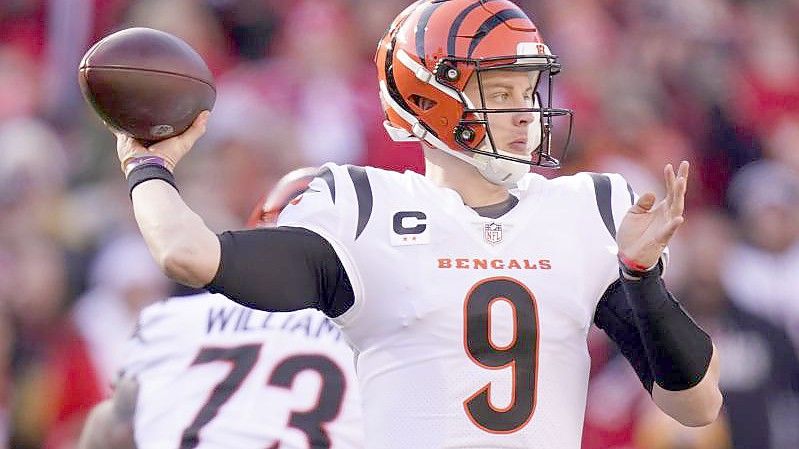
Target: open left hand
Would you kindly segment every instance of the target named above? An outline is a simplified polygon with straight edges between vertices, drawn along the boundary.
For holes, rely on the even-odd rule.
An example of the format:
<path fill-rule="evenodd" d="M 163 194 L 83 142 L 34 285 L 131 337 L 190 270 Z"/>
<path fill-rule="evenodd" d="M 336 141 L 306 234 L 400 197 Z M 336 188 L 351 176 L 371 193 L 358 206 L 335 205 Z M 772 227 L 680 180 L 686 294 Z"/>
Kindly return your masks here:
<path fill-rule="evenodd" d="M 643 194 L 629 210 L 622 221 L 616 237 L 620 256 L 640 267 L 650 267 L 656 264 L 669 241 L 684 220 L 683 213 L 689 166 L 688 161 L 682 161 L 676 175 L 671 164 L 666 165 L 664 169 L 664 175 L 666 183 L 666 197 L 656 203 L 656 196 L 650 192 Z"/>

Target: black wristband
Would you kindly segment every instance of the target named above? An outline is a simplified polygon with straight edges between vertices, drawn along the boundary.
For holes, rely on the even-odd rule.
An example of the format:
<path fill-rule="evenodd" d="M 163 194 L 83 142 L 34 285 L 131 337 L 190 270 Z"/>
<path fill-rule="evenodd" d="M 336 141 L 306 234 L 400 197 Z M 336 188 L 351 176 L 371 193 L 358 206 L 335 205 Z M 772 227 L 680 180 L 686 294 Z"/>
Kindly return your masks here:
<path fill-rule="evenodd" d="M 629 280 L 622 277 L 622 286 L 632 309 L 642 342 L 656 383 L 665 390 L 674 391 L 682 391 L 697 385 L 704 377 L 709 365 L 712 354 L 712 340 L 693 320 L 667 290 L 663 281 L 658 274 L 649 273 L 638 280 Z M 660 270 L 650 270 L 655 273 Z"/>
<path fill-rule="evenodd" d="M 143 182 L 154 179 L 161 179 L 169 184 L 177 190 L 178 190 L 173 174 L 165 167 L 159 164 L 143 164 L 132 169 L 128 175 L 127 179 L 129 188 L 129 194 L 132 199 L 132 190 L 138 185 Z"/>

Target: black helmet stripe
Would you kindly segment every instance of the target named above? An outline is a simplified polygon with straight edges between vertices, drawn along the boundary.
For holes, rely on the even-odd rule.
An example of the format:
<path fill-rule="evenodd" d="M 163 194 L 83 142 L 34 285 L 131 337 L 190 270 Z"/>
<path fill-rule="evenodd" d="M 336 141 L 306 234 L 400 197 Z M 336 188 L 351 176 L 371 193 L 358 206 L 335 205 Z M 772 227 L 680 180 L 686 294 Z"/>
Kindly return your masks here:
<path fill-rule="evenodd" d="M 393 53 L 395 50 L 396 42 L 397 38 L 395 32 L 394 35 L 388 48 L 385 61 L 386 85 L 389 95 L 399 104 L 401 108 L 408 112 L 412 112 L 412 110 L 400 93 L 397 87 L 393 72 Z"/>
<path fill-rule="evenodd" d="M 456 46 L 456 39 L 458 36 L 458 32 L 463 22 L 468 14 L 483 3 L 485 3 L 481 0 L 477 0 L 477 1 L 463 9 L 454 20 L 450 28 L 448 35 L 448 41 L 447 54 L 450 56 L 455 56 Z"/>
<path fill-rule="evenodd" d="M 474 36 L 472 41 L 470 44 L 467 57 L 471 58 L 474 51 L 478 44 L 495 28 L 506 21 L 515 18 L 520 18 L 529 19 L 524 12 L 515 8 L 503 10 L 491 17 L 481 24 Z"/>
<path fill-rule="evenodd" d="M 415 36 L 416 42 L 416 47 L 417 55 L 423 65 L 426 67 L 425 48 L 425 36 L 427 25 L 432 15 L 439 6 L 443 3 L 439 2 L 430 4 L 428 6 L 422 13 L 418 22 Z"/>

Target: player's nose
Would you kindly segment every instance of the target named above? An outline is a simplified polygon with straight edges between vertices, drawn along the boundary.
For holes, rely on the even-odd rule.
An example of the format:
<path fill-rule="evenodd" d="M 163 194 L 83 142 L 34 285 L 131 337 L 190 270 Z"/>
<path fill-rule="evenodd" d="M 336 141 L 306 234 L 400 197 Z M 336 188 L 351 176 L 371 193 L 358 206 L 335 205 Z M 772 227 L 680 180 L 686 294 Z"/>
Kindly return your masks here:
<path fill-rule="evenodd" d="M 518 126 L 525 127 L 531 124 L 535 118 L 534 113 L 528 110 L 533 107 L 533 104 L 526 95 L 518 95 L 514 95 L 513 105 L 511 107 L 518 110 L 518 112 L 514 112 L 512 117 L 513 125 Z"/>
<path fill-rule="evenodd" d="M 515 112 L 513 118 L 513 122 L 515 126 L 521 126 L 526 127 L 533 123 L 534 119 L 534 113 L 529 111 L 525 111 L 523 112 Z"/>

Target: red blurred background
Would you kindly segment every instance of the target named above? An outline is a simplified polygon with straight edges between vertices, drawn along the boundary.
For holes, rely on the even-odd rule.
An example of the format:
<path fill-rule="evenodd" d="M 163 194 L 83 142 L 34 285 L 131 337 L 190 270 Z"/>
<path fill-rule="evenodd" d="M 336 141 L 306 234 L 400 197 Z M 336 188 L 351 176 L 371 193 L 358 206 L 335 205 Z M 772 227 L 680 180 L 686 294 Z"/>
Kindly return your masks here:
<path fill-rule="evenodd" d="M 215 231 L 238 227 L 257 199 L 280 175 L 296 167 L 330 161 L 371 165 L 397 170 L 423 168 L 417 146 L 391 144 L 384 131 L 371 58 L 378 39 L 409 0 L 5 0 L 0 3 L 0 448 L 71 449 L 89 408 L 108 394 L 123 344 L 142 306 L 180 290 L 154 268 L 133 223 L 125 183 L 117 169 L 114 140 L 82 100 L 76 81 L 77 64 L 86 49 L 105 34 L 130 26 L 149 26 L 181 36 L 203 55 L 217 78 L 218 98 L 206 135 L 176 173 L 184 197 Z M 676 449 L 723 448 L 794 449 L 799 447 L 799 30 L 799 2 L 792 0 L 519 0 L 565 66 L 556 86 L 557 102 L 576 111 L 575 135 L 562 175 L 584 170 L 623 173 L 637 191 L 660 191 L 663 164 L 688 159 L 693 165 L 686 224 L 673 243 L 667 281 L 693 316 L 712 334 L 721 353 L 725 413 L 715 425 L 699 430 L 685 430 L 653 408 L 628 365 L 600 333 L 591 332 L 592 374 L 584 438 L 584 449 Z"/>

